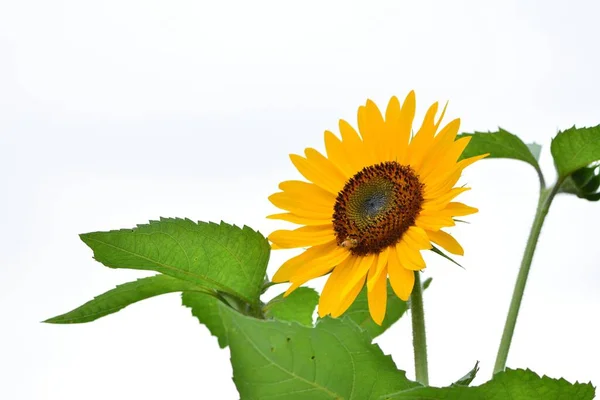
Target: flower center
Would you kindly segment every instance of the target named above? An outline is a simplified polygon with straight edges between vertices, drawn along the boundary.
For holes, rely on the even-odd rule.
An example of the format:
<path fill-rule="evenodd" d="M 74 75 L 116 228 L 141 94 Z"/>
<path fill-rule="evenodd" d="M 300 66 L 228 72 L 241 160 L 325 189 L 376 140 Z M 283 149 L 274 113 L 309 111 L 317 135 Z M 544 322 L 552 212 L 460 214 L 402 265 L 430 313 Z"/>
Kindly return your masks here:
<path fill-rule="evenodd" d="M 355 255 L 377 254 L 387 247 L 397 243 L 410 226 L 414 225 L 416 218 L 421 210 L 423 199 L 423 185 L 410 166 L 402 165 L 394 161 L 389 161 L 364 168 L 347 181 L 344 187 L 338 194 L 334 208 L 333 223 L 338 245 L 349 249 Z"/>

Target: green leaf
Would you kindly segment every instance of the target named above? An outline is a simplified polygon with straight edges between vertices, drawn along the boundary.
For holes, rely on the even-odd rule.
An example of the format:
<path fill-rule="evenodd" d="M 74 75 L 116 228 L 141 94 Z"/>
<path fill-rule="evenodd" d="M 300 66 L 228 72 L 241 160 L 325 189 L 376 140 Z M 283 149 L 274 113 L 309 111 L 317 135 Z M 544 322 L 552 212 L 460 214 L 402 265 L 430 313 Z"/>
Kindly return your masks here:
<path fill-rule="evenodd" d="M 442 388 L 428 387 L 421 387 L 410 390 L 405 390 L 389 395 L 381 397 L 382 400 L 393 399 L 405 399 L 416 400 L 427 399 L 431 400 L 440 399 L 485 400 L 502 400 L 506 399 L 517 400 L 530 400 L 534 399 L 555 400 L 590 400 L 594 398 L 595 390 L 591 383 L 585 384 L 578 383 L 572 384 L 563 379 L 552 379 L 545 376 L 541 377 L 530 370 L 509 370 L 496 374 L 492 380 L 477 387 L 455 386 Z"/>
<path fill-rule="evenodd" d="M 235 382 L 242 400 L 253 399 L 319 400 L 324 399 L 362 400 L 377 399 L 383 394 L 410 388 L 419 385 L 407 379 L 404 372 L 397 370 L 392 358 L 384 355 L 379 347 L 370 343 L 370 337 L 349 319 L 322 319 L 312 328 L 295 323 L 273 320 L 260 320 L 242 315 L 227 307 L 220 306 L 222 317 L 228 330 L 228 337 Z"/>
<path fill-rule="evenodd" d="M 517 136 L 499 127 L 497 132 L 485 132 L 465 133 L 458 135 L 459 138 L 470 136 L 471 140 L 459 159 L 463 159 L 484 154 L 489 153 L 488 158 L 505 158 L 519 160 L 523 161 L 533 166 L 537 171 L 539 176 L 542 177 L 542 173 L 537 160 L 540 152 L 541 146 L 534 144 L 527 145 Z"/>
<path fill-rule="evenodd" d="M 231 294 L 249 303 L 257 304 L 269 257 L 270 247 L 266 239 L 260 234 L 247 227 L 240 228 L 224 223 L 219 224 L 199 222 L 195 223 L 191 220 L 162 218 L 133 229 L 82 234 L 81 238 L 93 251 L 96 260 L 111 268 L 124 268 L 146 270 L 153 270 L 183 280 Z"/>
<path fill-rule="evenodd" d="M 286 321 L 294 321 L 309 326 L 313 326 L 313 314 L 316 306 L 319 300 L 319 294 L 314 290 L 307 287 L 300 287 L 284 298 L 282 294 L 278 295 L 263 307 L 264 317 Z"/>
<path fill-rule="evenodd" d="M 49 319 L 43 322 L 49 323 L 62 324 L 69 324 L 90 322 L 118 311 L 129 305 L 148 298 L 168 293 L 179 292 L 185 290 L 203 290 L 194 284 L 164 275 L 156 275 L 120 285 L 113 289 L 96 297 L 92 300 L 69 312 Z"/>
<path fill-rule="evenodd" d="M 600 160 L 600 125 L 594 127 L 580 128 L 573 127 L 564 131 L 559 132 L 556 137 L 552 140 L 551 146 L 551 150 L 554 161 L 560 180 L 565 178 L 574 172 L 589 165 L 594 162 Z"/>
<path fill-rule="evenodd" d="M 451 385 L 452 386 L 467 386 L 473 381 L 476 376 L 476 375 L 479 370 L 479 361 L 477 361 L 473 369 L 468 372 L 468 373 L 458 380 Z"/>
<path fill-rule="evenodd" d="M 564 180 L 563 184 L 560 186 L 559 191 L 563 193 L 569 193 L 590 201 L 598 201 L 600 198 L 600 193 L 598 190 L 600 187 L 600 167 L 593 165 L 590 167 L 584 167 L 574 172 Z"/>
<path fill-rule="evenodd" d="M 225 348 L 228 344 L 227 337 L 227 332 L 222 320 L 219 308 L 219 306 L 222 302 L 213 296 L 197 292 L 186 292 L 188 291 L 182 293 L 182 304 L 190 308 L 193 316 L 194 316 L 203 324 L 208 328 L 212 335 L 216 337 L 221 348 Z"/>

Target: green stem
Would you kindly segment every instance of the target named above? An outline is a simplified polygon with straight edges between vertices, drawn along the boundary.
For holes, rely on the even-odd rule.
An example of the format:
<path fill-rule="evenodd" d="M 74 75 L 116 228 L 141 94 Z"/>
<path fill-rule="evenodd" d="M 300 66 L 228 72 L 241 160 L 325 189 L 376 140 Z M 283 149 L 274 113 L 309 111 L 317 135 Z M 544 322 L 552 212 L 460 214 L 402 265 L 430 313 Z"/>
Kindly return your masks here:
<path fill-rule="evenodd" d="M 424 386 L 429 386 L 427 356 L 426 335 L 424 317 L 423 299 L 422 295 L 423 289 L 421 283 L 420 272 L 415 270 L 415 281 L 413 290 L 410 299 L 411 316 L 412 320 L 414 357 L 416 380 Z"/>
<path fill-rule="evenodd" d="M 559 181 L 552 187 L 548 189 L 541 189 L 536 212 L 520 267 L 513 293 L 496 360 L 494 370 L 494 374 L 504 371 L 518 315 L 524 292 L 533 257 L 543 224 L 553 199 L 557 192 L 562 182 Z"/>

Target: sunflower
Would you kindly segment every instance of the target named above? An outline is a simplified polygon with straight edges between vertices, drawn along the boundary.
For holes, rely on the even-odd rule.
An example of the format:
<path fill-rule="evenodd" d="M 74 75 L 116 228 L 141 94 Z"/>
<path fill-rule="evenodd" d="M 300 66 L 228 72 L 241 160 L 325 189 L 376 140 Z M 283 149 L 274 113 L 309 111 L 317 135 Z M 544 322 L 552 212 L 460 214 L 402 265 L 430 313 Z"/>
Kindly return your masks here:
<path fill-rule="evenodd" d="M 295 230 L 276 230 L 268 237 L 274 249 L 307 248 L 301 254 L 286 261 L 273 276 L 274 283 L 292 282 L 285 296 L 310 280 L 330 273 L 321 295 L 318 308 L 319 315 L 337 317 L 346 311 L 366 283 L 370 313 L 376 324 L 381 324 L 385 316 L 387 296 L 387 280 L 397 296 L 407 301 L 415 283 L 415 272 L 426 267 L 421 251 L 431 249 L 433 242 L 454 255 L 463 255 L 463 248 L 453 237 L 442 229 L 455 225 L 454 217 L 477 213 L 477 209 L 452 200 L 470 188 L 455 186 L 465 168 L 486 155 L 479 156 L 457 161 L 471 138 L 465 137 L 455 140 L 461 120 L 455 119 L 440 129 L 445 107 L 437 121 L 438 104 L 434 103 L 428 110 L 417 133 L 411 136 L 415 109 L 415 94 L 411 90 L 401 106 L 397 97 L 392 97 L 383 116 L 375 103 L 369 100 L 358 109 L 358 132 L 343 119 L 339 123 L 341 139 L 330 131 L 325 132 L 326 156 L 312 148 L 306 148 L 304 157 L 292 153 L 291 161 L 308 182 L 296 180 L 284 181 L 279 186 L 281 191 L 270 196 L 269 200 L 277 207 L 286 211 L 268 217 L 303 225 Z"/>

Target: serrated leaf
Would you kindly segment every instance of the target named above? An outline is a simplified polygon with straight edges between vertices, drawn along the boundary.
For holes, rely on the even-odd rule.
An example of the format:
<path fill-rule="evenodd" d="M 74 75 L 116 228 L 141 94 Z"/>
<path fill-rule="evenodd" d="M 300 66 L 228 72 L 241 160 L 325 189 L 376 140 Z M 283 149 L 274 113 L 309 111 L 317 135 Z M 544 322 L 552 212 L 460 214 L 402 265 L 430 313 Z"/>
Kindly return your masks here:
<path fill-rule="evenodd" d="M 559 132 L 556 137 L 552 140 L 551 146 L 551 150 L 555 165 L 559 176 L 559 180 L 565 178 L 574 172 L 589 165 L 594 162 L 600 160 L 600 125 L 594 127 L 580 128 L 573 127 L 564 131 Z"/>
<path fill-rule="evenodd" d="M 90 322 L 102 317 L 116 312 L 133 303 L 152 297 L 168 293 L 179 292 L 185 290 L 202 290 L 197 285 L 168 276 L 164 275 L 156 275 L 120 285 L 113 289 L 96 297 L 92 300 L 69 312 L 49 319 L 43 322 L 49 323 L 62 324 L 69 324 Z"/>
<path fill-rule="evenodd" d="M 476 375 L 479 370 L 479 361 L 477 361 L 473 369 L 472 369 L 466 374 L 461 378 L 452 384 L 451 386 L 467 386 L 473 381 L 476 376 Z"/>
<path fill-rule="evenodd" d="M 161 221 L 152 221 L 148 224 L 131 229 L 83 234 L 81 238 L 94 252 L 95 259 L 108 267 L 147 270 L 153 270 L 180 279 L 228 293 L 250 303 L 257 304 L 269 257 L 270 247 L 266 239 L 259 233 L 248 227 L 241 228 L 224 223 L 218 224 L 200 222 L 196 223 L 187 219 L 179 219 L 161 218 Z"/>
<path fill-rule="evenodd" d="M 380 397 L 382 400 L 395 399 L 405 399 L 416 400 L 427 399 L 431 400 L 440 399 L 485 400 L 530 400 L 534 399 L 555 400 L 590 400 L 594 399 L 595 389 L 591 384 L 571 383 L 563 379 L 552 379 L 546 376 L 542 377 L 529 370 L 509 370 L 495 375 L 493 379 L 478 387 L 455 386 L 442 388 L 428 387 L 421 387 L 398 392 L 394 394 Z"/>
<path fill-rule="evenodd" d="M 471 140 L 459 159 L 463 159 L 484 154 L 489 153 L 488 158 L 505 158 L 519 160 L 523 161 L 533 166 L 541 177 L 542 175 L 541 170 L 537 161 L 541 147 L 536 144 L 527 145 L 517 136 L 499 127 L 497 132 L 486 132 L 465 133 L 458 135 L 459 138 L 470 136 Z"/>
<path fill-rule="evenodd" d="M 217 338 L 220 347 L 224 348 L 228 345 L 226 329 L 221 318 L 219 306 L 222 302 L 213 296 L 202 293 L 194 292 L 182 292 L 182 304 L 191 309 L 192 315 L 196 317 L 200 323 L 205 325 L 209 330 L 211 334 Z"/>
<path fill-rule="evenodd" d="M 370 400 L 379 398 L 382 394 L 405 389 L 419 385 L 408 380 L 404 372 L 397 370 L 392 358 L 384 355 L 379 347 L 370 343 L 370 337 L 350 320 L 325 318 L 319 321 L 314 328 L 275 320 L 260 320 L 242 315 L 224 306 L 220 306 L 222 317 L 228 329 L 228 337 L 234 374 L 234 380 L 242 400 L 253 399 L 318 400 L 326 399 Z"/>
<path fill-rule="evenodd" d="M 313 326 L 313 314 L 316 306 L 319 300 L 319 294 L 313 289 L 306 287 L 300 287 L 284 298 L 282 294 L 278 295 L 266 304 L 263 309 L 265 317 L 285 321 L 296 322 L 308 326 Z"/>

